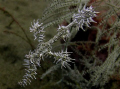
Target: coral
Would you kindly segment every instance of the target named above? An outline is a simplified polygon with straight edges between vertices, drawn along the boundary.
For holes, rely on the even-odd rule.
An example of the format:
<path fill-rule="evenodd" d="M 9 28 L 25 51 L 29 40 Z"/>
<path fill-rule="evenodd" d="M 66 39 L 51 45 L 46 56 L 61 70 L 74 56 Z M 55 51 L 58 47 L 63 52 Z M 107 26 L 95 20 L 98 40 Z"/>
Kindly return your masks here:
<path fill-rule="evenodd" d="M 24 59 L 26 69 L 26 73 L 23 77 L 22 81 L 18 82 L 21 86 L 25 86 L 30 83 L 32 78 L 36 79 L 36 75 L 37 67 L 42 65 L 41 64 L 41 60 L 43 60 L 47 57 L 53 57 L 55 60 L 56 65 L 53 66 L 44 73 L 41 77 L 42 80 L 45 76 L 61 67 L 62 71 L 62 79 L 61 79 L 55 84 L 58 84 L 62 82 L 67 85 L 70 86 L 75 89 L 104 89 L 106 84 L 110 81 L 110 76 L 114 74 L 119 66 L 120 60 L 120 56 L 119 58 L 120 52 L 120 39 L 119 41 L 120 36 L 119 31 L 120 33 L 119 18 L 119 8 L 118 3 L 120 3 L 120 1 L 119 0 L 115 0 L 116 2 L 109 0 L 92 0 L 88 3 L 89 0 L 50 0 L 47 2 L 51 2 L 49 5 L 45 10 L 41 19 L 36 21 L 33 21 L 32 28 L 31 26 L 30 31 L 34 33 L 35 40 L 36 39 L 37 39 L 39 43 L 34 51 L 30 51 L 28 55 L 26 55 L 26 59 Z M 46 42 L 44 42 L 45 33 L 45 29 L 49 26 L 51 26 L 55 24 L 60 24 L 57 30 L 57 34 L 52 38 Z M 61 51 L 57 52 L 53 52 L 53 45 L 57 40 L 62 40 L 62 44 L 61 42 L 62 47 Z M 103 8 L 105 9 L 99 9 L 101 8 L 99 7 Z"/>

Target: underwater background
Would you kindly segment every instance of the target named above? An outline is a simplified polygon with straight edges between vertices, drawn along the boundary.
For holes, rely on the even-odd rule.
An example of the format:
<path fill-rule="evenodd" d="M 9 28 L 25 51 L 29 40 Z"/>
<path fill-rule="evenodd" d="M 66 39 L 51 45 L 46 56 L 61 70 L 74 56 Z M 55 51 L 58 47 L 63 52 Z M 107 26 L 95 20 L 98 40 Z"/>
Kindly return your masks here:
<path fill-rule="evenodd" d="M 61 68 L 57 68 L 59 69 L 53 73 L 47 75 L 44 79 L 40 79 L 42 74 L 46 72 L 51 66 L 55 65 L 53 57 L 52 59 L 48 58 L 43 61 L 41 61 L 41 65 L 42 64 L 40 68 L 38 68 L 37 73 L 36 80 L 32 80 L 31 84 L 26 86 L 27 87 L 21 87 L 18 83 L 23 77 L 25 73 L 23 64 L 24 64 L 25 55 L 29 53 L 30 49 L 32 51 L 36 48 L 38 43 L 34 38 L 33 33 L 31 33 L 29 29 L 31 26 L 31 22 L 33 22 L 33 21 L 41 18 L 44 10 L 47 6 L 48 3 L 44 1 L 50 1 L 48 0 L 0 0 L 0 89 L 67 89 L 74 89 L 66 84 L 67 85 L 62 84 L 54 85 L 56 82 L 62 78 L 62 72 Z M 93 29 L 93 31 L 87 31 L 85 34 L 83 31 L 79 31 L 75 38 L 71 41 L 86 41 L 86 39 L 88 39 L 87 41 L 94 41 L 97 33 L 97 31 Z M 115 74 L 113 74 L 110 80 L 105 87 L 105 89 L 120 89 L 120 68 L 117 68 Z M 45 37 L 45 41 L 46 41 L 53 37 L 57 32 L 56 31 L 57 26 L 58 28 L 58 23 L 57 25 L 53 25 L 53 26 L 46 29 Z M 85 50 L 81 44 L 79 44 L 77 48 L 84 53 L 87 50 L 88 53 L 92 53 L 92 49 L 94 48 L 88 44 L 85 45 Z M 97 53 L 98 58 L 105 62 L 107 55 L 106 49 Z M 112 24 L 115 22 L 112 22 L 115 19 L 113 15 L 113 19 L 112 21 L 108 21 L 110 23 L 105 25 L 105 27 L 103 26 L 104 29 L 109 29 L 111 25 L 112 28 L 111 22 L 112 23 Z M 100 45 L 108 42 L 108 39 L 106 39 L 106 36 L 100 40 Z M 59 50 L 60 49 L 58 45 L 62 45 L 61 44 L 63 40 L 59 41 L 55 43 L 56 47 L 55 50 Z M 96 1 L 102 1 L 112 1 L 110 0 L 90 0 L 89 4 Z M 102 8 L 104 11 L 101 10 L 103 13 L 99 13 L 105 15 L 104 13 L 107 12 L 107 9 Z M 102 22 L 102 18 L 97 18 L 99 19 L 94 19 L 98 22 Z M 77 59 L 80 56 L 76 55 L 77 54 L 71 55 Z M 76 8 L 76 6 L 71 6 L 70 9 L 72 9 Z M 73 81 L 69 80 L 69 77 L 67 80 L 73 83 Z M 76 86 L 80 87 L 79 84 L 76 83 Z M 63 24 L 68 24 L 67 22 L 63 22 Z M 93 27 L 97 25 L 92 23 Z M 81 69 L 82 71 L 81 66 L 77 66 Z M 107 23 L 107 21 L 106 22 L 103 21 L 103 23 Z M 108 18 L 107 18 L 105 19 L 112 20 Z M 101 8 L 98 8 L 98 10 L 101 9 Z M 119 34 L 118 32 L 118 36 L 120 36 Z M 96 89 L 98 88 L 94 88 L 92 89 Z M 111 13 L 110 16 L 112 16 Z M 86 76 L 85 77 L 87 80 Z M 50 80 L 55 80 L 53 81 Z"/>

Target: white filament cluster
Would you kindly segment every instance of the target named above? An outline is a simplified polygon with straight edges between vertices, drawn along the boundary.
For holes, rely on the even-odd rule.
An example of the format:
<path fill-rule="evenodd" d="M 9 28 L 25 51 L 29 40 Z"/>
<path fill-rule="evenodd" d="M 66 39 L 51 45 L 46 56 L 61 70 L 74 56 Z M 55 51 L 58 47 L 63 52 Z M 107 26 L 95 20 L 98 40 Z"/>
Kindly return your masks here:
<path fill-rule="evenodd" d="M 36 73 L 37 67 L 35 66 L 39 63 L 37 62 L 39 61 L 35 62 L 35 58 L 36 58 L 33 53 L 33 52 L 30 51 L 28 55 L 25 55 L 27 56 L 25 57 L 29 59 L 24 59 L 25 64 L 22 64 L 27 68 L 25 70 L 26 72 L 24 76 L 23 77 L 22 81 L 18 82 L 19 84 L 20 85 L 24 87 L 25 85 L 26 87 L 26 85 L 31 83 L 31 79 L 36 79 L 35 75 L 38 73 Z M 36 65 L 36 63 L 37 63 L 37 64 Z"/>
<path fill-rule="evenodd" d="M 69 28 L 66 28 L 66 26 L 60 26 L 59 24 L 59 27 L 57 31 L 58 31 L 58 34 L 60 32 L 61 34 L 61 29 L 65 29 L 63 33 L 62 32 L 62 37 L 65 42 L 68 38 L 69 38 L 71 34 Z M 65 33 L 65 34 L 64 35 L 64 33 Z"/>
<path fill-rule="evenodd" d="M 43 25 L 42 27 L 43 23 L 40 23 L 40 25 L 38 20 L 37 19 L 36 23 L 34 19 L 33 24 L 31 23 L 32 28 L 31 26 L 30 28 L 30 32 L 33 32 L 34 34 L 35 39 L 39 40 L 38 41 L 38 42 L 42 42 L 43 41 L 45 36 L 44 35 L 44 31 L 45 33 L 44 29 Z"/>
<path fill-rule="evenodd" d="M 95 14 L 100 12 L 95 12 L 92 6 L 86 8 L 86 6 L 84 6 L 82 10 L 78 9 L 78 13 L 73 15 L 73 20 L 75 23 L 77 27 L 78 25 L 78 28 L 80 28 L 84 30 L 83 27 L 84 26 L 90 27 L 89 24 L 90 26 L 90 22 L 96 22 L 92 19 L 98 15 Z"/>
<path fill-rule="evenodd" d="M 69 57 L 71 52 L 67 52 L 67 48 L 66 51 L 63 51 L 63 50 L 60 52 L 56 52 L 54 53 L 50 51 L 49 54 L 50 56 L 54 56 L 55 60 L 56 63 L 61 62 L 61 66 L 62 64 L 61 68 L 67 66 L 65 65 L 69 65 L 70 67 L 69 62 L 72 62 L 72 60 L 76 60 Z"/>

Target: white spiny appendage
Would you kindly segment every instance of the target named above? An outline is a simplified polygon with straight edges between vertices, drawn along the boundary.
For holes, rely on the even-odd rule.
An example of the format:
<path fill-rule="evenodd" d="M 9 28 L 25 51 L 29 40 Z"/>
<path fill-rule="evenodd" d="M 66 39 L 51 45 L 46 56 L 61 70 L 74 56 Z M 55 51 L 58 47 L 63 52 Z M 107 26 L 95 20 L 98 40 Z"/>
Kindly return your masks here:
<path fill-rule="evenodd" d="M 51 52 L 48 52 L 50 56 L 54 56 L 55 60 L 56 63 L 61 62 L 61 67 L 65 67 L 65 66 L 70 64 L 67 62 L 73 62 L 71 61 L 75 59 L 70 58 L 69 56 L 71 52 L 67 52 L 67 49 L 64 53 L 63 49 L 61 52 L 54 52 L 54 53 L 50 51 Z"/>
<path fill-rule="evenodd" d="M 69 28 L 66 28 L 66 26 L 60 26 L 59 24 L 59 27 L 57 31 L 61 33 L 61 29 L 64 29 L 64 31 L 62 35 L 63 40 L 66 41 L 66 39 L 68 39 L 71 35 Z"/>
<path fill-rule="evenodd" d="M 24 59 L 25 64 L 22 64 L 27 68 L 25 69 L 26 73 L 23 77 L 22 81 L 18 82 L 19 84 L 20 85 L 24 87 L 26 86 L 26 85 L 31 83 L 31 79 L 36 79 L 35 75 L 37 74 L 36 71 L 37 70 L 36 66 L 33 61 L 31 61 L 28 59 Z"/>
<path fill-rule="evenodd" d="M 37 68 L 37 66 L 40 66 L 40 61 L 41 59 L 38 53 L 38 50 L 36 50 L 33 52 L 30 51 L 28 55 L 26 55 L 24 56 L 28 59 L 24 59 L 25 64 L 24 62 L 23 66 L 24 65 L 26 69 L 25 70 L 26 72 L 24 76 L 23 77 L 22 81 L 19 82 L 19 85 L 24 86 L 22 87 L 26 86 L 26 85 L 31 83 L 31 79 L 36 79 L 36 77 L 35 77 L 37 73 L 36 74 Z"/>
<path fill-rule="evenodd" d="M 45 30 L 44 32 L 44 27 L 42 27 L 43 23 L 39 24 L 39 23 L 38 19 L 36 22 L 34 19 L 33 24 L 31 22 L 32 27 L 30 27 L 30 32 L 33 32 L 34 34 L 35 39 L 38 39 L 38 42 L 42 42 L 44 39 L 44 34 Z"/>
<path fill-rule="evenodd" d="M 76 26 L 77 26 L 82 29 L 83 29 L 84 31 L 83 26 L 91 27 L 89 26 L 90 24 L 90 22 L 96 22 L 92 19 L 97 16 L 96 14 L 100 12 L 95 12 L 92 6 L 86 8 L 86 5 L 85 5 L 82 10 L 78 9 L 78 13 L 73 15 L 73 21 L 75 22 Z"/>

